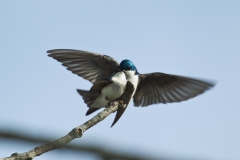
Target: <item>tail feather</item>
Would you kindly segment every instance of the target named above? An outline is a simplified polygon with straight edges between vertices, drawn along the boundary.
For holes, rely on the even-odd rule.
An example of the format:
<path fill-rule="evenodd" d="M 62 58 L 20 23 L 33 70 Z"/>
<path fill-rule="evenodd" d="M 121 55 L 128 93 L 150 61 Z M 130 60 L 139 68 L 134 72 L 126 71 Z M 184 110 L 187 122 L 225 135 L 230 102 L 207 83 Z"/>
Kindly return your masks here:
<path fill-rule="evenodd" d="M 101 108 L 89 108 L 86 114 L 86 116 L 87 116 L 96 111 Z"/>
<path fill-rule="evenodd" d="M 96 91 L 89 91 L 78 89 L 77 90 L 77 91 L 82 97 L 84 101 L 84 103 L 86 103 L 89 108 L 91 104 L 93 104 L 95 99 L 99 96 L 100 92 Z"/>

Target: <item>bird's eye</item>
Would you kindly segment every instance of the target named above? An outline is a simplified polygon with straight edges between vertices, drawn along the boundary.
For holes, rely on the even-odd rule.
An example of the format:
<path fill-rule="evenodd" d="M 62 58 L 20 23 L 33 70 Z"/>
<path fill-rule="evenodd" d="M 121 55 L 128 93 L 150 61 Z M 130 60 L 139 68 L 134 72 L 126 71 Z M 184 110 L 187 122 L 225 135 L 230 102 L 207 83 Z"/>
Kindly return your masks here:
<path fill-rule="evenodd" d="M 130 70 L 131 68 L 132 67 L 128 66 L 127 69 Z"/>

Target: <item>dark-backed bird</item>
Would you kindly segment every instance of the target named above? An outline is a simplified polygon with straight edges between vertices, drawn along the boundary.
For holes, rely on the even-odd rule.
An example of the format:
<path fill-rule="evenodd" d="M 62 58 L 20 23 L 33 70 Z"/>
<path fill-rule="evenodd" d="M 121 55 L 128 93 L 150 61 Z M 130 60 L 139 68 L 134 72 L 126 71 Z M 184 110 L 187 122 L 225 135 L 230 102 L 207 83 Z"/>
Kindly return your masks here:
<path fill-rule="evenodd" d="M 125 59 L 120 64 L 115 60 L 109 56 L 80 50 L 63 49 L 47 50 L 48 55 L 60 62 L 69 70 L 73 73 L 91 82 L 93 85 L 90 90 L 77 89 L 77 90 L 89 108 L 86 115 L 90 114 L 101 108 L 106 107 L 108 102 L 118 100 L 124 93 L 129 83 L 134 87 L 133 93 L 129 99 L 133 98 L 134 106 L 138 107 L 141 106 L 143 107 L 159 103 L 168 103 L 185 101 L 198 95 L 201 94 L 214 86 L 214 82 L 182 76 L 163 73 L 159 72 L 144 74 L 140 74 L 132 61 Z M 125 110 L 129 102 L 129 100 L 125 106 L 126 107 L 119 108 L 112 126 L 117 122 Z"/>

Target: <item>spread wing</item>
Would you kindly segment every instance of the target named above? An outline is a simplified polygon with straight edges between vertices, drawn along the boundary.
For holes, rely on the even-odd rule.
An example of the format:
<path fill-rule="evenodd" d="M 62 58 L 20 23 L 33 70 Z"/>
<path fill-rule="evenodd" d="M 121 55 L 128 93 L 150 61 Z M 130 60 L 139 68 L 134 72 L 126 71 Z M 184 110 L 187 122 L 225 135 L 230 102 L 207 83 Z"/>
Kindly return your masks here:
<path fill-rule="evenodd" d="M 119 65 L 117 61 L 112 58 L 108 56 L 94 53 L 80 50 L 61 49 L 57 49 L 55 50 L 51 50 L 47 51 L 48 55 L 49 56 L 53 58 L 62 63 L 63 67 L 64 66 L 73 73 L 78 75 L 78 76 L 82 77 L 87 80 L 88 80 L 92 83 L 96 82 L 96 81 L 110 77 L 112 73 L 118 69 Z"/>
<path fill-rule="evenodd" d="M 163 103 L 168 103 L 184 101 L 194 97 L 204 92 L 209 89 L 215 85 L 215 83 L 186 77 L 167 74 L 161 73 L 152 73 L 150 74 L 139 74 L 139 82 L 138 87 L 133 98 L 134 98 L 134 105 L 137 106 L 143 106 L 141 107 L 147 106 L 152 104 Z"/>

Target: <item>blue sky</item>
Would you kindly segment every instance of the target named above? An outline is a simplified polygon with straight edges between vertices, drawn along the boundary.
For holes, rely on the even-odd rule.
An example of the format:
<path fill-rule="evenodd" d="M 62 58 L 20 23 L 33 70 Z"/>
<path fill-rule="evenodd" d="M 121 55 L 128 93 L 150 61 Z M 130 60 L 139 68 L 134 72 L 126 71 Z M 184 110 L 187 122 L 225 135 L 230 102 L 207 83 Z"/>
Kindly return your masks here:
<path fill-rule="evenodd" d="M 240 84 L 240 77 L 239 73 L 240 65 L 240 1 L 229 0 L 195 1 L 139 1 L 135 0 L 129 1 L 48 1 L 0 1 L 0 46 L 1 50 L 0 67 L 0 98 L 0 126 L 2 130 L 13 129 L 38 136 L 48 135 L 56 139 L 66 134 L 73 128 L 81 124 L 93 116 L 85 117 L 87 108 L 80 96 L 76 93 L 76 88 L 89 89 L 92 85 L 87 81 L 75 75 L 68 71 L 56 61 L 47 56 L 46 50 L 63 48 L 84 50 L 108 55 L 119 61 L 126 59 L 132 60 L 140 73 L 158 72 L 210 79 L 218 82 L 216 87 L 205 94 L 185 102 L 169 104 L 160 104 L 141 108 L 133 107 L 132 102 L 114 128 L 109 128 L 115 116 L 112 115 L 86 132 L 82 138 L 71 143 L 79 144 L 92 143 L 133 152 L 141 152 L 157 156 L 165 155 L 171 157 L 191 157 L 217 160 L 226 159 L 240 159 L 240 130 L 239 126 L 240 118 L 240 107 L 238 103 Z M 24 145 L 0 139 L 0 157 L 10 156 L 13 152 L 24 152 L 34 148 L 34 145 Z M 40 160 L 53 158 L 64 159 L 76 159 L 78 155 L 56 154 L 59 152 L 50 152 L 36 158 Z M 92 159 L 94 158 L 86 156 L 85 158 Z"/>

